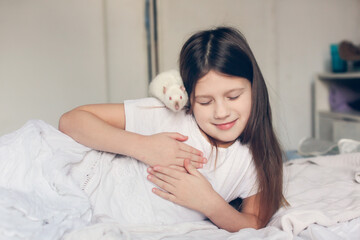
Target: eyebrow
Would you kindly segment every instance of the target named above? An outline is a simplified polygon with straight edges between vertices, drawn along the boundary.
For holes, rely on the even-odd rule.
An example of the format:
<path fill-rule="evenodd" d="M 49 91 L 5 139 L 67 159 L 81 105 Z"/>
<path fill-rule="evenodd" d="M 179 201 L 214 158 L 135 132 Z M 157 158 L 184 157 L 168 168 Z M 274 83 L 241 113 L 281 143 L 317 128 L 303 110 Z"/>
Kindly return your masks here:
<path fill-rule="evenodd" d="M 246 89 L 244 88 L 235 88 L 237 89 L 232 89 L 226 92 L 225 91 L 225 95 L 229 94 L 233 92 L 238 91 L 242 92 Z M 213 96 L 209 95 L 196 95 L 195 98 L 210 98 Z"/>

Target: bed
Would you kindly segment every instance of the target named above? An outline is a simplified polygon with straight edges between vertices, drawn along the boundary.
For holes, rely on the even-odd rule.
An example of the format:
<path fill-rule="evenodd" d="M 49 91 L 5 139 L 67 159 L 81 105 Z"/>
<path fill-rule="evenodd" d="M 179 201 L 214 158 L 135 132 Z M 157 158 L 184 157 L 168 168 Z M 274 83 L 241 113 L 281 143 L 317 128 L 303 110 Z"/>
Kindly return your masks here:
<path fill-rule="evenodd" d="M 69 175 L 72 166 L 81 161 L 84 155 L 91 150 L 77 143 L 51 126 L 40 120 L 32 120 L 13 133 L 0 137 L 0 239 L 51 239 L 76 240 L 107 239 L 162 239 L 169 240 L 192 239 L 216 240 L 221 239 L 275 239 L 280 240 L 295 239 L 299 240 L 304 239 L 330 240 L 345 239 L 360 239 L 360 153 L 353 153 L 330 156 L 299 159 L 289 161 L 284 164 L 284 175 L 285 195 L 291 206 L 286 208 L 281 208 L 273 217 L 267 227 L 259 230 L 251 229 L 244 229 L 234 233 L 219 229 L 209 221 L 189 222 L 174 225 L 158 226 L 148 225 L 132 227 L 125 227 L 112 221 L 103 222 L 93 218 L 92 213 L 92 207 L 84 193 Z"/>

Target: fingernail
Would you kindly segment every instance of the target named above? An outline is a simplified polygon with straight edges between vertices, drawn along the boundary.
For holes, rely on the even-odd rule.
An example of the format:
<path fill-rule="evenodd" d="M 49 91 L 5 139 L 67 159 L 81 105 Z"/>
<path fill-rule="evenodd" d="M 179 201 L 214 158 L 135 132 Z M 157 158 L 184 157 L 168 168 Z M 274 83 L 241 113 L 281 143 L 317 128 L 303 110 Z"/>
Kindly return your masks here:
<path fill-rule="evenodd" d="M 152 177 L 153 176 L 149 175 L 146 177 L 150 180 Z"/>
<path fill-rule="evenodd" d="M 205 158 L 203 158 L 203 163 L 207 163 L 207 159 Z"/>

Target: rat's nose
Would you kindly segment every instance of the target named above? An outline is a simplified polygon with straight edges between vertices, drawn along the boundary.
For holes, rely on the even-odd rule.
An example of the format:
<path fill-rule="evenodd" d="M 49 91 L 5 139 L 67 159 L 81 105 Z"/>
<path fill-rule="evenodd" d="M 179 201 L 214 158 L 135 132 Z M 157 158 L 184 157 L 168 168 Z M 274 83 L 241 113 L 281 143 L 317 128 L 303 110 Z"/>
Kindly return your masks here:
<path fill-rule="evenodd" d="M 180 107 L 178 102 L 175 102 L 175 109 L 178 110 L 179 110 L 179 106 Z"/>

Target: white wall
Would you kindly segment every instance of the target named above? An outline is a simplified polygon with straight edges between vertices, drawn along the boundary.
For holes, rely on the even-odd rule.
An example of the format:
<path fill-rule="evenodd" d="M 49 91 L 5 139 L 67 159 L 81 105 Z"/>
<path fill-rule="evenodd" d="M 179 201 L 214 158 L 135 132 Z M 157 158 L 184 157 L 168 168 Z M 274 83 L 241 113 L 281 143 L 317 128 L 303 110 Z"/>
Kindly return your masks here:
<path fill-rule="evenodd" d="M 295 149 L 301 139 L 312 135 L 312 112 L 311 87 L 314 73 L 329 70 L 328 64 L 330 59 L 329 50 L 329 45 L 345 39 L 360 43 L 360 0 L 354 0 L 249 0 L 215 0 L 201 1 L 185 0 L 181 1 L 173 0 L 160 0 L 159 9 L 160 70 L 177 67 L 178 56 L 182 43 L 196 30 L 211 27 L 215 25 L 231 25 L 236 27 L 244 33 L 257 59 L 268 86 L 274 114 L 274 123 L 281 141 L 286 149 Z"/>
<path fill-rule="evenodd" d="M 38 0 L 0 0 L 0 136 L 19 128 L 29 119 L 42 119 L 56 127 L 61 114 L 79 105 L 92 103 L 117 102 L 127 98 L 136 97 L 143 97 L 147 95 L 146 46 L 144 23 L 144 6 L 143 1 L 120 0 L 109 0 L 105 1 L 95 0 L 64 0 L 60 1 Z"/>
<path fill-rule="evenodd" d="M 84 0 L 74 1 L 53 1 L 43 0 L 23 1 L 1 0 L 0 5 L 0 123 L 1 134 L 20 128 L 28 119 L 36 118 L 45 120 L 57 126 L 59 115 L 77 104 L 83 104 L 87 102 L 97 102 L 106 100 L 105 67 L 103 46 L 104 46 L 101 2 Z"/>
<path fill-rule="evenodd" d="M 145 17 L 145 0 L 105 0 L 105 14 L 106 40 L 107 46 L 106 50 L 107 54 L 107 66 L 109 83 L 109 102 L 122 102 L 127 99 L 141 98 L 147 96 L 148 89 L 147 58 L 146 40 Z"/>

